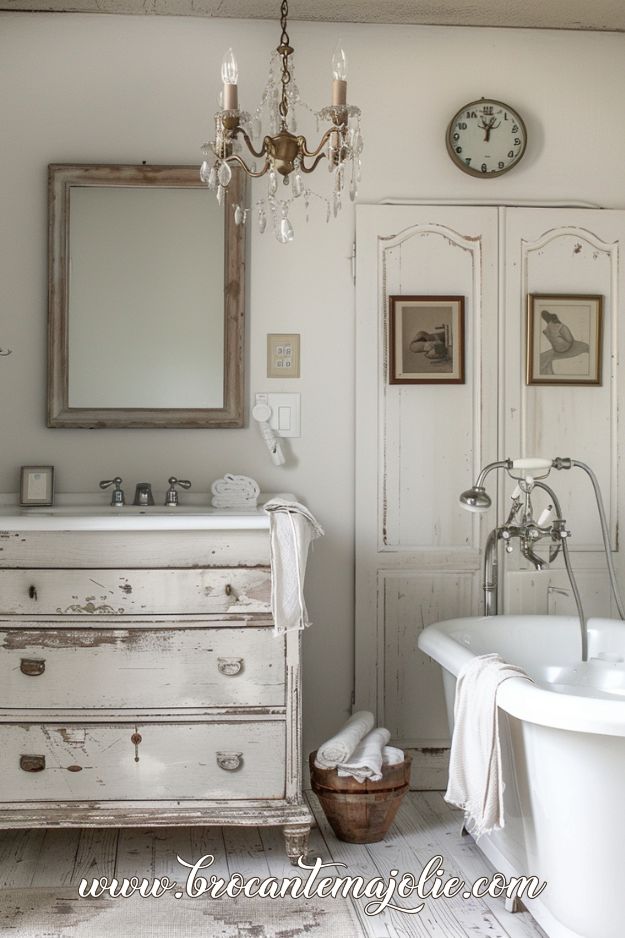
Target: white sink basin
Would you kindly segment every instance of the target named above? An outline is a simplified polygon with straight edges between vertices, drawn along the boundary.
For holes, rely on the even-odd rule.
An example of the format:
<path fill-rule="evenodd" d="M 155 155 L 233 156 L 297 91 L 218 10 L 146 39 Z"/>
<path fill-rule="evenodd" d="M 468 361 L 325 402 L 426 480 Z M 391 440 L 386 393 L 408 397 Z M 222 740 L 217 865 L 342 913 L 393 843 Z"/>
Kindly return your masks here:
<path fill-rule="evenodd" d="M 154 506 L 125 506 L 120 508 L 95 504 L 69 504 L 50 507 L 21 508 L 14 505 L 0 505 L 0 531 L 49 530 L 67 531 L 72 530 L 219 530 L 264 529 L 269 527 L 268 514 L 260 507 L 245 512 L 238 509 L 223 510 L 202 505 L 184 504 L 176 507 Z"/>

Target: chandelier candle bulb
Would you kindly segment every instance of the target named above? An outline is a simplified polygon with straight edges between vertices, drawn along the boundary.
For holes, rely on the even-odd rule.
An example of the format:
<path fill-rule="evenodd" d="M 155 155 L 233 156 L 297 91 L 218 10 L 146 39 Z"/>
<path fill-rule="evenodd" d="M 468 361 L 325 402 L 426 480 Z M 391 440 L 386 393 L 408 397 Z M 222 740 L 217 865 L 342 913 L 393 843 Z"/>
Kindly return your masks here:
<path fill-rule="evenodd" d="M 225 54 L 222 62 L 221 75 L 223 83 L 223 106 L 224 110 L 238 110 L 238 66 L 232 48 L 229 48 Z"/>
<path fill-rule="evenodd" d="M 341 106 L 345 106 L 347 102 L 347 56 L 339 40 L 333 54 L 331 63 L 333 79 L 332 86 L 332 105 L 336 107 Z"/>

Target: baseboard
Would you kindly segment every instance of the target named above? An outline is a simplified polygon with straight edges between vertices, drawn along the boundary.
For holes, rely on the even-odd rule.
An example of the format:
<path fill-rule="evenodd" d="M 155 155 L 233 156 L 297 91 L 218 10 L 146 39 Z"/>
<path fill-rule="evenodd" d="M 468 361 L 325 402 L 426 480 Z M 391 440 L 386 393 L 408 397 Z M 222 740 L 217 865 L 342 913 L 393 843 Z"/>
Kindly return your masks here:
<path fill-rule="evenodd" d="M 450 747 L 424 747 L 422 748 L 406 748 L 405 752 L 411 755 L 412 759 L 410 790 L 432 790 L 443 791 L 447 789 Z"/>

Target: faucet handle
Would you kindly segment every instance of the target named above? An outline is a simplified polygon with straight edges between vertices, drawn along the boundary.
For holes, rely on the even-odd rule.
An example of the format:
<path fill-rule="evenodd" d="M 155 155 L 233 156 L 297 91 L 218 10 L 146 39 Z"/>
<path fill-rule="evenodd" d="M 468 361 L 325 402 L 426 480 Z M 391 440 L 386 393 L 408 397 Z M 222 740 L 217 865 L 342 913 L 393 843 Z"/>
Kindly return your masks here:
<path fill-rule="evenodd" d="M 191 482 L 188 480 L 180 480 L 173 476 L 168 479 L 169 487 L 166 493 L 165 504 L 167 506 L 173 507 L 178 505 L 178 493 L 176 489 L 176 485 L 188 490 L 191 486 Z"/>
<path fill-rule="evenodd" d="M 189 489 L 191 486 L 191 482 L 188 480 L 176 479 L 178 478 L 171 476 L 168 481 L 171 488 L 177 485 L 185 489 Z"/>
<path fill-rule="evenodd" d="M 102 490 L 114 485 L 115 487 L 111 495 L 111 506 L 120 507 L 125 504 L 124 491 L 121 489 L 122 477 L 116 477 L 111 480 L 103 480 L 99 482 L 99 486 Z"/>

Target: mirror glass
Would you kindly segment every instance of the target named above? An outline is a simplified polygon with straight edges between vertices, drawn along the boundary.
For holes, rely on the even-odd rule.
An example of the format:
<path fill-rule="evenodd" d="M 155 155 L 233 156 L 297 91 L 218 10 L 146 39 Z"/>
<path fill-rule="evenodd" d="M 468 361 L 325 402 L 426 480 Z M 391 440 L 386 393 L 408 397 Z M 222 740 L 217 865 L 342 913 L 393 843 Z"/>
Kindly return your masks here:
<path fill-rule="evenodd" d="M 197 167 L 50 166 L 50 369 L 49 426 L 242 426 L 242 362 L 244 266 L 242 229 L 233 224 L 234 204 L 243 200 L 241 177 L 232 180 L 225 206 L 219 207 L 213 194 L 199 181 Z"/>

